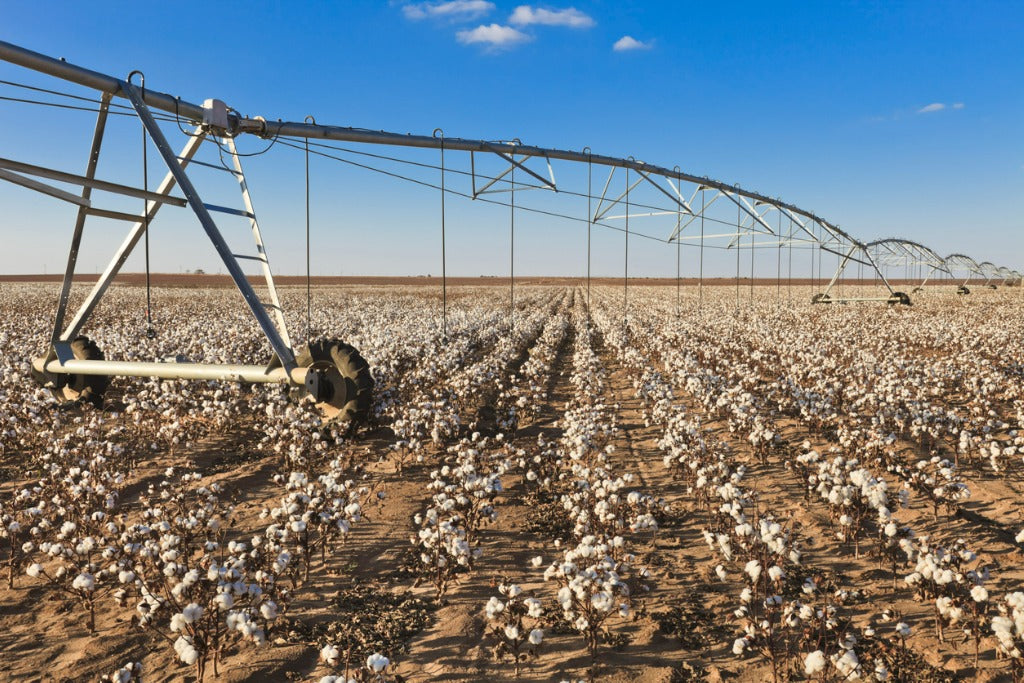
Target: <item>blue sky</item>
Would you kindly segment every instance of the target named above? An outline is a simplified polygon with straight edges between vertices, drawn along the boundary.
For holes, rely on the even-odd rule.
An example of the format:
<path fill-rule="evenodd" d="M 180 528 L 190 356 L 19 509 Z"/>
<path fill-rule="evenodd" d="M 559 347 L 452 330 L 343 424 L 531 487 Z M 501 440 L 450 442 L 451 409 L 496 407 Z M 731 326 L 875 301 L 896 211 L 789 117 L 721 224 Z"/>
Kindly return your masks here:
<path fill-rule="evenodd" d="M 863 240 L 894 235 L 920 240 L 942 254 L 958 251 L 1020 269 L 1024 266 L 1024 220 L 1019 209 L 1024 178 L 1024 4 L 1015 2 L 818 2 L 733 3 L 584 1 L 544 4 L 476 0 L 396 2 L 358 0 L 338 3 L 265 3 L 201 8 L 172 3 L 50 3 L 5 2 L 0 39 L 113 75 L 141 68 L 150 87 L 196 102 L 216 96 L 243 113 L 298 121 L 310 113 L 321 123 L 425 134 L 440 126 L 451 137 L 502 139 L 636 158 L 755 189 L 817 212 Z M 438 192 L 314 157 L 312 192 L 315 273 L 435 274 L 440 270 Z M 295 274 L 303 269 L 304 188 L 302 152 L 281 145 L 244 162 L 275 270 Z M 73 207 L 0 183 L 0 273 L 62 269 L 74 216 Z M 93 124 L 91 115 L 0 101 L 0 156 L 82 172 Z M 448 201 L 449 272 L 464 275 L 508 273 L 509 209 L 451 197 Z M 584 225 L 518 212 L 515 269 L 522 274 L 577 274 L 585 269 Z M 216 257 L 187 213 L 169 210 L 153 224 L 153 261 L 155 270 L 218 269 Z M 121 118 L 110 126 L 99 177 L 141 184 L 139 122 Z M 126 228 L 119 223 L 90 221 L 82 257 L 83 271 L 100 268 Z M 674 246 L 631 241 L 630 272 L 637 275 L 674 275 Z M 602 275 L 622 274 L 622 235 L 605 231 L 595 237 L 594 270 Z M 83 90 L 1 63 L 0 79 L 87 94 Z M 202 178 L 199 189 L 217 203 L 239 203 L 231 188 Z M 559 197 L 561 211 L 586 214 L 578 199 Z M 369 148 L 436 164 L 436 155 Z M 709 257 L 708 271 L 728 273 L 731 261 Z M 244 151 L 260 151 L 267 143 L 257 139 L 238 142 Z M 567 183 L 586 181 L 577 169 L 561 172 Z M 0 84 L 0 96 L 25 96 L 25 91 Z M 151 186 L 162 176 L 151 154 Z M 127 269 L 141 270 L 141 258 L 133 257 Z M 523 193 L 522 202 L 551 202 Z"/>

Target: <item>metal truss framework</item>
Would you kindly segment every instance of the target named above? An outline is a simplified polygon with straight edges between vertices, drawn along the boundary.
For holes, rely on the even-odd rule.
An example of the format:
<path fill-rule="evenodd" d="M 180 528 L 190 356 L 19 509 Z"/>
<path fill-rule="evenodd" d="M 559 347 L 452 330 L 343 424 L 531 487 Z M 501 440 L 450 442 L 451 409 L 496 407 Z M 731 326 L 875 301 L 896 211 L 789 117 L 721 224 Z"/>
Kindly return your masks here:
<path fill-rule="evenodd" d="M 553 160 L 586 165 L 588 178 L 586 223 L 625 230 L 628 240 L 631 219 L 659 224 L 662 237 L 652 238 L 667 244 L 708 244 L 737 252 L 737 282 L 740 249 L 776 248 L 781 257 L 782 247 L 810 249 L 821 274 L 821 254 L 834 254 L 840 262 L 832 279 L 814 301 L 840 301 L 830 295 L 851 263 L 867 269 L 887 288 L 887 296 L 858 299 L 909 303 L 909 298 L 891 286 L 885 270 L 898 266 L 919 271 L 922 288 L 935 273 L 968 272 L 964 285 L 974 277 L 1019 284 L 1021 274 L 956 253 L 944 259 L 922 244 L 893 237 L 864 243 L 813 211 L 726 183 L 633 159 L 595 155 L 588 149 L 577 151 L 523 145 L 519 140 L 489 141 L 445 137 L 439 130 L 427 137 L 304 122 L 273 121 L 242 116 L 219 101 L 209 100 L 202 106 L 0 41 L 0 59 L 98 91 L 102 95 L 86 174 L 82 176 L 0 158 L 0 178 L 79 206 L 45 371 L 51 373 L 105 374 L 236 379 L 251 382 L 303 383 L 303 370 L 298 368 L 234 140 L 245 133 L 268 139 L 323 140 L 468 153 L 469 190 L 464 196 L 482 200 L 486 195 L 534 190 L 565 194 L 556 180 Z M 160 363 L 119 363 L 113 373 L 109 361 L 73 360 L 68 348 L 163 204 L 191 207 L 276 355 L 271 367 L 190 365 L 171 369 Z M 95 172 L 111 101 L 114 97 L 127 99 L 169 171 L 155 192 L 96 180 Z M 70 289 L 85 220 L 90 216 L 127 221 L 132 228 L 71 323 L 64 327 Z M 211 138 L 229 152 L 240 187 L 245 209 L 233 209 L 205 203 L 186 171 L 202 142 Z M 244 255 L 231 252 L 212 217 L 215 212 L 249 219 L 257 254 Z M 145 208 L 138 216 L 94 207 L 91 198 L 93 189 L 143 199 Z M 173 150 L 153 115 L 155 109 L 173 115 L 175 123 L 187 122 L 194 128 L 180 154 Z M 263 302 L 244 276 L 239 259 L 260 262 L 269 297 Z M 80 195 L 41 182 L 36 177 L 82 187 Z M 608 169 L 598 194 L 591 192 L 594 169 Z M 497 162 L 500 170 L 484 174 L 480 166 Z M 170 194 L 176 186 L 185 197 Z"/>

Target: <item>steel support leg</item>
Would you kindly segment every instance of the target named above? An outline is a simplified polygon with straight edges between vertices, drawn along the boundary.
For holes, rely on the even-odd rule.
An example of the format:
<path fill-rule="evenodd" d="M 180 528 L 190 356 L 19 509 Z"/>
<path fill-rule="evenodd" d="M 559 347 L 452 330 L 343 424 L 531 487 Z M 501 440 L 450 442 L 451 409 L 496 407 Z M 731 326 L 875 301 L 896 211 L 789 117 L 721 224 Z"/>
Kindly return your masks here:
<path fill-rule="evenodd" d="M 82 236 L 86 219 L 88 215 L 88 206 L 80 206 L 78 212 L 69 252 L 67 264 L 50 342 L 54 344 L 61 340 L 61 331 L 65 317 Z M 86 173 L 86 178 L 92 180 L 95 176 L 112 94 L 108 93 L 103 93 L 95 127 Z M 85 185 L 82 190 L 82 199 L 87 200 L 91 199 L 92 187 Z"/>
<path fill-rule="evenodd" d="M 221 258 L 224 264 L 278 358 L 289 373 L 297 366 L 292 348 L 283 339 L 245 275 L 186 173 L 149 110 L 142 100 L 136 88 L 128 82 L 122 82 L 121 86 L 146 128 L 164 160 Z"/>
<path fill-rule="evenodd" d="M 59 337 L 59 341 L 71 341 L 78 335 L 134 248 L 143 235 L 147 223 L 152 223 L 153 219 L 164 203 L 158 202 L 147 204 L 147 220 L 141 219 L 135 223 L 85 300 L 80 307 L 73 320 Z M 187 165 L 194 155 L 205 138 L 205 134 L 198 130 L 187 142 L 181 154 L 182 166 Z M 168 195 L 176 185 L 176 178 L 170 171 L 157 189 L 157 194 Z"/>

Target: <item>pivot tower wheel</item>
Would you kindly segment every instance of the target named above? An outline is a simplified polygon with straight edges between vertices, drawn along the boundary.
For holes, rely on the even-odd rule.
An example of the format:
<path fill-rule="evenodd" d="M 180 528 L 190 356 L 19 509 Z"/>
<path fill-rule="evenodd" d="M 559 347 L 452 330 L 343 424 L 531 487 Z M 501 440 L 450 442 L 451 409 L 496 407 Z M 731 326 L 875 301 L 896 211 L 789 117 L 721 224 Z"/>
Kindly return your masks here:
<path fill-rule="evenodd" d="M 37 380 L 50 389 L 56 399 L 61 403 L 74 403 L 89 402 L 98 407 L 102 404 L 104 395 L 109 385 L 110 377 L 102 375 L 62 374 L 37 374 Z M 79 336 L 70 343 L 70 349 L 75 360 L 105 360 L 105 356 L 96 343 L 87 337 Z"/>
<path fill-rule="evenodd" d="M 367 421 L 370 411 L 374 382 L 368 363 L 354 347 L 339 340 L 320 340 L 312 343 L 296 356 L 297 366 L 310 369 L 306 374 L 305 388 L 314 399 L 317 408 L 325 420 L 349 421 L 354 423 Z"/>
<path fill-rule="evenodd" d="M 894 291 L 890 296 L 887 302 L 890 305 L 901 304 L 899 305 L 908 306 L 912 305 L 909 295 L 904 292 Z"/>

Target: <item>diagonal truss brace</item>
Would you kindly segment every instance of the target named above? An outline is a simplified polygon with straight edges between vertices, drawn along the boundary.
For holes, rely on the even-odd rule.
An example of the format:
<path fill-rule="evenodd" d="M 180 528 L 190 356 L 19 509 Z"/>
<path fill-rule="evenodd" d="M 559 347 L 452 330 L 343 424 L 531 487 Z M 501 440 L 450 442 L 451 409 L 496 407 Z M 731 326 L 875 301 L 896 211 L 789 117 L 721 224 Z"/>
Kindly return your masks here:
<path fill-rule="evenodd" d="M 265 248 L 261 232 L 242 167 L 240 158 L 233 138 L 227 137 L 227 143 L 234 168 L 234 174 L 239 183 L 250 226 L 257 251 L 257 256 L 252 258 L 260 263 L 271 301 L 265 305 L 273 310 L 278 330 L 286 346 L 293 348 L 288 332 L 284 315 Z M 240 256 L 235 254 L 235 259 Z"/>
<path fill-rule="evenodd" d="M 288 373 L 297 367 L 294 352 L 278 330 L 269 316 L 263 304 L 249 282 L 217 227 L 210 214 L 184 169 L 136 88 L 128 82 L 122 82 L 121 87 L 132 104 L 165 162 L 171 175 L 178 184 L 223 262 L 238 289 L 275 353 Z"/>
<path fill-rule="evenodd" d="M 525 154 L 523 160 L 515 160 L 515 151 L 510 155 L 493 146 L 488 145 L 488 150 L 508 163 L 508 167 L 498 175 L 493 177 L 482 187 L 477 189 L 476 185 L 475 158 L 475 153 L 471 152 L 470 156 L 471 166 L 472 194 L 474 199 L 483 194 L 505 192 L 516 189 L 513 184 L 511 189 L 490 190 L 490 188 L 501 180 L 515 169 L 518 168 L 542 183 L 543 187 L 537 188 L 530 187 L 518 189 L 547 189 L 557 192 L 557 185 L 555 181 L 553 169 L 550 162 L 550 158 L 545 157 L 550 178 L 545 178 L 526 166 L 523 162 L 531 157 Z"/>

